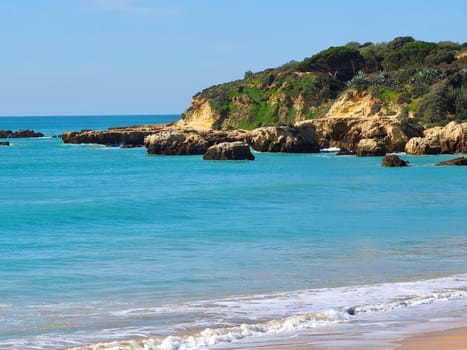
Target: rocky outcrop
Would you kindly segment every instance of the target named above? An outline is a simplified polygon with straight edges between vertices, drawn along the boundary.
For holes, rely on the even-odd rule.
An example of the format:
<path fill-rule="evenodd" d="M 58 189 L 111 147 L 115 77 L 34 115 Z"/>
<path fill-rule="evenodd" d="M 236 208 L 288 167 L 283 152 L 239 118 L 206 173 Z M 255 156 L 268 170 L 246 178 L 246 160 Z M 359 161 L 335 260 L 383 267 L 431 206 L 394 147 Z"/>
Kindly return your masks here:
<path fill-rule="evenodd" d="M 295 127 L 289 126 L 273 126 L 257 128 L 251 131 L 248 136 L 248 142 L 256 151 L 265 152 L 276 152 L 299 153 L 307 153 L 320 152 L 314 125 L 308 121 L 297 125 Z"/>
<path fill-rule="evenodd" d="M 428 155 L 439 154 L 441 153 L 441 149 L 439 141 L 436 137 L 415 137 L 410 139 L 405 146 L 405 151 L 407 154 L 418 155 Z"/>
<path fill-rule="evenodd" d="M 452 159 L 447 161 L 440 162 L 434 165 L 439 166 L 467 166 L 467 158 L 463 157 L 459 157 L 459 158 Z"/>
<path fill-rule="evenodd" d="M 171 127 L 163 129 L 156 133 L 146 137 L 144 142 L 149 154 L 174 155 L 188 155 L 203 154 L 213 145 L 225 142 L 244 141 L 247 136 L 247 132 L 236 131 L 201 130 L 186 128 Z"/>
<path fill-rule="evenodd" d="M 255 158 L 251 152 L 250 147 L 247 143 L 240 141 L 234 142 L 223 142 L 209 147 L 205 154 L 204 153 L 203 159 L 208 160 L 254 160 Z"/>
<path fill-rule="evenodd" d="M 410 139 L 405 146 L 406 153 L 418 155 L 421 154 L 442 154 L 467 153 L 467 122 L 459 123 L 452 121 L 444 127 L 435 127 L 424 131 L 424 137 L 418 137 Z"/>
<path fill-rule="evenodd" d="M 384 144 L 374 139 L 361 139 L 357 145 L 356 151 L 356 155 L 361 157 L 370 156 L 383 156 L 385 155 L 387 150 L 386 149 Z"/>
<path fill-rule="evenodd" d="M 401 152 L 410 138 L 423 135 L 422 129 L 409 121 L 401 121 L 397 117 L 387 116 L 375 116 L 367 118 L 356 118 L 348 116 L 346 117 L 332 117 L 316 119 L 312 121 L 316 128 L 320 148 L 338 147 L 342 149 L 355 150 L 358 143 L 363 139 L 374 139 L 383 144 L 388 152 Z"/>
<path fill-rule="evenodd" d="M 174 155 L 189 155 L 204 154 L 210 146 L 209 142 L 198 133 L 194 132 L 187 132 L 183 133 L 176 131 L 160 131 L 162 132 L 145 137 L 144 143 L 149 154 Z"/>
<path fill-rule="evenodd" d="M 5 141 L 1 141 L 3 142 L 0 142 L 0 146 L 10 146 L 10 142 Z"/>
<path fill-rule="evenodd" d="M 149 135 L 159 132 L 164 129 L 167 125 L 140 125 L 142 126 L 123 127 L 119 127 L 96 131 L 92 130 L 85 130 L 69 132 L 64 132 L 61 136 L 64 143 L 77 144 L 100 144 L 108 146 L 118 146 L 127 148 L 130 147 L 139 147 L 144 145 L 144 138 Z"/>
<path fill-rule="evenodd" d="M 383 157 L 381 165 L 384 167 L 403 167 L 408 166 L 408 162 L 402 159 L 396 155 L 387 155 Z"/>
<path fill-rule="evenodd" d="M 13 131 L 11 130 L 0 130 L 0 138 L 30 138 L 43 137 L 44 135 L 45 134 L 39 132 L 35 132 L 35 131 L 30 129 L 26 129 L 24 130 Z"/>

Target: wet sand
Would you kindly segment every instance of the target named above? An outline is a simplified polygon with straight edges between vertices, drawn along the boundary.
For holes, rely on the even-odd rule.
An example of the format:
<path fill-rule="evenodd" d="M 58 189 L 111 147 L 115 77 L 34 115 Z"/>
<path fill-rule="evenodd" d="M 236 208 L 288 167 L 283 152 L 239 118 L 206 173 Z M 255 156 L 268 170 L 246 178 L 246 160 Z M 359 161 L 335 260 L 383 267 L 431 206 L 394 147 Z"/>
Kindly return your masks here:
<path fill-rule="evenodd" d="M 396 348 L 399 350 L 417 350 L 421 349 L 426 350 L 467 350 L 467 327 L 465 328 L 460 328 L 438 332 L 433 332 L 414 336 L 403 341 L 400 347 Z"/>

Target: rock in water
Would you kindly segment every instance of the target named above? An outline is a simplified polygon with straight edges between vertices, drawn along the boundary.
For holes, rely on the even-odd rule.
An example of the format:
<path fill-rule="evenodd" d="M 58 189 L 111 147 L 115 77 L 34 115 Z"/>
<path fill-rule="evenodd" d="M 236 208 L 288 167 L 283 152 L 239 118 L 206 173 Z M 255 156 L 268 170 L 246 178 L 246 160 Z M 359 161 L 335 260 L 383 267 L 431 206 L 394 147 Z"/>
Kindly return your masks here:
<path fill-rule="evenodd" d="M 363 157 L 364 156 L 384 156 L 386 153 L 386 148 L 384 144 L 373 139 L 361 139 L 357 145 L 357 149 L 356 152 L 357 156 Z"/>
<path fill-rule="evenodd" d="M 459 157 L 459 158 L 452 159 L 450 160 L 437 163 L 436 166 L 466 166 L 467 164 L 467 158 L 463 157 Z"/>
<path fill-rule="evenodd" d="M 1 143 L 0 141 L 0 146 L 10 146 L 10 143 L 6 141 L 2 141 Z"/>
<path fill-rule="evenodd" d="M 314 126 L 311 124 L 302 124 L 296 127 L 284 126 L 277 126 L 261 127 L 251 131 L 248 138 L 248 142 L 256 151 L 265 152 L 305 153 L 310 153 L 319 152 L 319 144 L 316 135 Z"/>
<path fill-rule="evenodd" d="M 336 156 L 355 156 L 355 152 L 353 150 L 349 150 L 344 148 L 342 149 L 340 149 L 336 154 Z"/>
<path fill-rule="evenodd" d="M 384 167 L 403 167 L 408 166 L 408 162 L 402 159 L 396 155 L 387 155 L 383 157 L 381 165 Z"/>
<path fill-rule="evenodd" d="M 240 141 L 234 142 L 225 142 L 214 145 L 210 147 L 204 155 L 202 159 L 209 160 L 254 160 L 255 158 L 253 154 L 251 153 L 249 145 L 247 143 Z"/>
<path fill-rule="evenodd" d="M 410 139 L 405 146 L 405 151 L 409 154 L 428 154 L 467 153 L 467 122 L 459 123 L 453 121 L 443 127 L 438 126 L 424 131 L 425 137 L 415 137 Z"/>
<path fill-rule="evenodd" d="M 0 138 L 31 138 L 42 137 L 45 135 L 39 132 L 35 132 L 34 130 L 27 129 L 25 130 L 12 131 L 10 130 L 0 130 Z"/>
<path fill-rule="evenodd" d="M 148 136 L 143 140 L 149 154 L 174 155 L 194 155 L 203 154 L 206 152 L 210 145 L 208 141 L 198 133 L 194 132 L 188 132 L 182 133 L 175 131 L 164 131 Z"/>

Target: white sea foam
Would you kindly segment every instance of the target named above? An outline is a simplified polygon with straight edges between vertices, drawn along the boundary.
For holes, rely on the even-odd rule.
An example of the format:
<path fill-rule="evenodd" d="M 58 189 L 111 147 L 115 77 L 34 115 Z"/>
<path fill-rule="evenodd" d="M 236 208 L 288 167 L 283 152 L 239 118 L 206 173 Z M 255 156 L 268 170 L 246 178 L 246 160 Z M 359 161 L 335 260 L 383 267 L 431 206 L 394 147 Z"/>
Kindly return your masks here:
<path fill-rule="evenodd" d="M 315 289 L 264 295 L 244 296 L 167 305 L 139 305 L 117 302 L 69 303 L 32 305 L 18 310 L 12 305 L 6 305 L 0 312 L 0 319 L 7 332 L 10 326 L 12 335 L 16 326 L 31 332 L 32 336 L 16 339 L 0 340 L 0 348 L 25 349 L 45 349 L 64 348 L 84 350 L 150 350 L 184 350 L 207 349 L 228 344 L 285 335 L 292 336 L 299 331 L 320 330 L 329 325 L 350 325 L 371 319 L 383 322 L 389 319 L 393 321 L 403 316 L 412 320 L 423 315 L 419 321 L 424 322 L 430 317 L 438 318 L 436 311 L 430 316 L 430 310 L 459 310 L 467 310 L 467 274 L 431 280 Z M 70 332 L 66 325 L 85 324 L 86 328 Z M 21 319 L 21 325 L 11 325 L 15 319 Z M 42 331 L 34 335 L 38 326 Z M 9 318 L 12 313 L 15 318 Z"/>
<path fill-rule="evenodd" d="M 326 148 L 320 149 L 320 152 L 333 153 L 340 151 L 341 149 L 337 147 L 328 147 L 330 148 Z"/>
<path fill-rule="evenodd" d="M 449 302 L 467 301 L 467 275 L 458 275 L 450 277 L 416 282 L 389 283 L 374 285 L 309 290 L 296 292 L 250 297 L 230 298 L 221 300 L 180 305 L 169 309 L 173 312 L 208 313 L 217 320 L 222 314 L 225 318 L 225 325 L 216 327 L 210 327 L 188 334 L 180 334 L 161 337 L 141 337 L 132 340 L 97 343 L 86 346 L 71 348 L 75 350 L 140 350 L 179 350 L 208 349 L 214 345 L 234 343 L 252 337 L 262 337 L 293 333 L 305 329 L 312 329 L 334 324 L 356 321 L 362 316 L 374 314 L 384 319 L 383 313 L 394 311 L 407 311 L 414 310 L 423 305 L 446 303 L 445 307 L 449 309 Z M 127 314 L 162 312 L 162 309 L 154 310 L 126 309 Z M 244 323 L 232 324 L 237 319 L 244 319 Z"/>

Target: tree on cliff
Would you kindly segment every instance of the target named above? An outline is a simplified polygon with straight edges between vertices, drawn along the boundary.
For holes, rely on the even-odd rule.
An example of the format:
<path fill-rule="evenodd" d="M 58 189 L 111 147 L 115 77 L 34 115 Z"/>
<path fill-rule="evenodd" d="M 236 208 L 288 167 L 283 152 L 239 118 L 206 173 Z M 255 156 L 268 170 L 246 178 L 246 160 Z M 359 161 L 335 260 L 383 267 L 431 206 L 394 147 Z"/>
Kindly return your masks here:
<path fill-rule="evenodd" d="M 364 58 L 357 49 L 344 46 L 340 46 L 338 47 L 331 47 L 311 57 L 304 60 L 299 66 L 299 70 L 304 72 L 317 71 L 326 72 L 341 81 L 348 81 L 364 66 Z"/>

